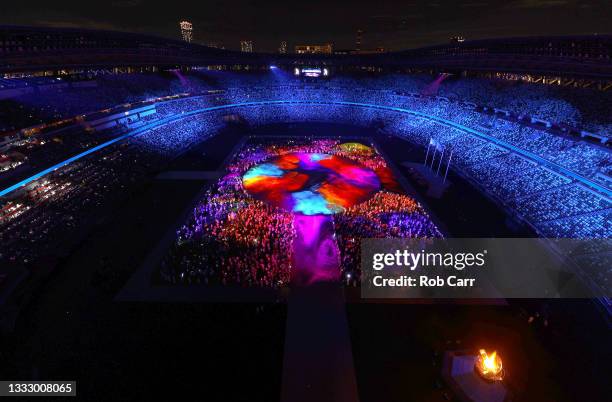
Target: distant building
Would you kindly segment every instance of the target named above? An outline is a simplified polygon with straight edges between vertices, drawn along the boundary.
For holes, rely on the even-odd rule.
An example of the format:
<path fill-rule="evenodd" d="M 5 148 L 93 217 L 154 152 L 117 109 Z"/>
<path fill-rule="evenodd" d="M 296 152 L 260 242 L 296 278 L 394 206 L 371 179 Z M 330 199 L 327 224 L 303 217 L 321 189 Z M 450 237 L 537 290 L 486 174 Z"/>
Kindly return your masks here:
<path fill-rule="evenodd" d="M 451 37 L 450 40 L 451 43 L 460 43 L 465 42 L 465 38 L 462 36 L 453 36 L 455 37 Z"/>
<path fill-rule="evenodd" d="M 278 51 L 281 54 L 286 54 L 287 52 L 287 42 L 285 41 L 281 41 L 280 44 Z"/>
<path fill-rule="evenodd" d="M 360 52 L 361 50 L 363 34 L 363 30 L 359 29 L 358 28 L 356 35 L 355 50 L 356 52 Z"/>
<path fill-rule="evenodd" d="M 179 24 L 180 26 L 182 38 L 185 42 L 191 43 L 193 39 L 193 26 L 191 22 L 187 21 L 181 21 Z"/>
<path fill-rule="evenodd" d="M 242 40 L 240 43 L 240 47 L 242 52 L 250 53 L 253 52 L 253 42 L 250 40 Z"/>
<path fill-rule="evenodd" d="M 295 46 L 295 53 L 300 54 L 333 54 L 333 46 L 330 42 L 326 44 L 318 45 L 299 45 Z"/>

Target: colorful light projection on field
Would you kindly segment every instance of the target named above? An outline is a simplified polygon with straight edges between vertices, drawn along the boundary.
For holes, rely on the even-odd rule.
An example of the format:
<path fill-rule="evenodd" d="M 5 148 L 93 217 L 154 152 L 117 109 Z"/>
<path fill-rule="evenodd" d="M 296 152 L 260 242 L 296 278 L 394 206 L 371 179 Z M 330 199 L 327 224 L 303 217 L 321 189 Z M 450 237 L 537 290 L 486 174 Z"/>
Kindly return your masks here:
<path fill-rule="evenodd" d="M 340 212 L 351 206 L 365 201 L 380 189 L 381 183 L 375 172 L 356 162 L 341 156 L 318 153 L 289 153 L 274 158 L 262 164 L 255 166 L 246 172 L 243 177 L 244 188 L 254 197 L 275 206 L 283 208 L 289 211 L 306 215 L 328 215 Z"/>
<path fill-rule="evenodd" d="M 376 162 L 372 168 L 375 172 L 384 188 L 392 192 L 402 193 L 402 188 L 396 180 L 395 176 L 389 167 L 385 164 L 377 164 Z M 349 142 L 338 145 L 338 149 L 345 155 L 352 156 L 359 158 L 368 158 L 376 154 L 373 148 L 358 142 Z"/>

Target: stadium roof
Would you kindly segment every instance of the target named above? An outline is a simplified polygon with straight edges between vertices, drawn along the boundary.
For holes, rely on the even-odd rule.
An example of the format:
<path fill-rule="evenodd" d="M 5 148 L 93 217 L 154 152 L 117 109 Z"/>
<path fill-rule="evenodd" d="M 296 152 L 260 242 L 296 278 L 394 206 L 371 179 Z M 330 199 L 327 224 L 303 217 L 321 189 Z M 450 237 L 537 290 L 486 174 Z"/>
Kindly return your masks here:
<path fill-rule="evenodd" d="M 88 30 L 71 28 L 49 28 L 2 26 L 0 33 L 0 72 L 16 72 L 70 69 L 155 66 L 161 68 L 173 68 L 182 66 L 231 65 L 286 65 L 319 63 L 334 66 L 352 66 L 430 69 L 441 71 L 479 71 L 544 74 L 587 78 L 612 79 L 612 35 L 602 35 L 561 37 L 534 37 L 493 39 L 462 42 L 396 52 L 373 54 L 324 55 L 247 53 L 218 49 L 171 39 L 125 32 Z"/>

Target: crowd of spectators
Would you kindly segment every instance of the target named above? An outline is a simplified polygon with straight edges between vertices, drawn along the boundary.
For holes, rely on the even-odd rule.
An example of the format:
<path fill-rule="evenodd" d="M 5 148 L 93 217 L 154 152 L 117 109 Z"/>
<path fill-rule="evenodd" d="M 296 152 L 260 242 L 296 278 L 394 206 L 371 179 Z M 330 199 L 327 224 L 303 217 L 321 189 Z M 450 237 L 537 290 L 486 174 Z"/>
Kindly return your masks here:
<path fill-rule="evenodd" d="M 152 98 L 176 94 L 192 88 L 199 89 L 205 86 L 195 84 L 200 81 L 196 78 L 190 80 L 195 86 L 185 85 L 172 73 L 162 74 L 123 74 L 101 75 L 85 81 L 69 82 L 66 79 L 64 84 L 51 86 L 33 86 L 31 91 L 21 95 L 4 99 L 0 95 L 0 133 L 21 129 L 57 120 L 67 119 L 79 115 L 100 111 L 117 105 L 142 101 Z M 8 80 L 12 81 L 29 80 L 25 79 Z"/>
<path fill-rule="evenodd" d="M 532 220 L 533 216 L 524 212 L 528 210 L 558 210 L 571 216 L 590 211 L 589 204 L 598 205 L 604 215 L 610 207 L 609 199 L 590 190 L 583 190 L 584 196 L 578 196 L 576 191 L 564 191 L 574 180 L 496 144 L 493 140 L 498 140 L 541 156 L 549 161 L 593 180 L 601 175 L 610 176 L 612 167 L 610 152 L 605 148 L 577 142 L 533 128 L 483 115 L 468 108 L 447 108 L 435 102 L 430 102 L 427 108 L 422 107 L 424 103 L 410 100 L 408 105 L 399 103 L 399 106 L 437 116 L 459 123 L 466 127 L 474 127 L 489 136 L 490 140 L 416 116 L 398 117 L 397 113 L 374 109 L 366 109 L 347 106 L 323 104 L 288 104 L 260 105 L 242 108 L 237 113 L 245 120 L 255 124 L 268 121 L 315 121 L 346 122 L 369 125 L 382 121 L 386 123 L 385 132 L 405 136 L 415 143 L 425 146 L 432 137 L 453 150 L 453 166 L 465 173 L 487 191 L 507 205 L 517 205 L 507 198 L 517 198 L 523 208 L 514 210 L 544 236 L 558 234 L 560 230 L 551 230 L 549 226 L 538 226 L 539 220 Z M 359 90 L 352 94 L 335 90 L 327 92 L 320 89 L 305 87 L 291 90 L 291 99 L 297 101 L 319 101 L 323 103 L 335 101 L 359 101 Z M 290 91 L 287 89 L 271 89 L 272 95 L 255 91 L 249 92 L 248 100 L 253 101 L 268 99 L 287 99 L 288 95 L 277 95 L 273 91 Z M 611 225 L 605 220 L 595 220 L 594 226 L 580 232 L 590 231 L 594 234 L 611 233 Z M 547 191 L 557 189 L 555 198 L 550 198 L 550 203 L 543 206 L 528 195 Z M 232 90 L 225 94 L 230 102 L 244 101 L 246 97 L 242 90 Z M 362 101 L 385 105 L 391 102 L 384 93 L 379 98 Z M 558 203 L 578 206 L 586 202 L 584 211 L 559 207 Z M 567 231 L 564 235 L 570 237 L 578 235 Z M 574 184 L 581 189 L 583 184 Z M 567 224 L 562 227 L 575 227 Z"/>
<path fill-rule="evenodd" d="M 159 130 L 153 130 L 101 150 L 96 154 L 78 160 L 26 185 L 23 190 L 9 196 L 0 203 L 0 263 L 8 261 L 26 266 L 33 263 L 41 256 L 59 255 L 67 250 L 99 217 L 110 210 L 115 203 L 129 194 L 149 175 L 171 160 L 194 143 L 204 140 L 216 132 L 218 125 L 204 118 L 169 123 Z"/>
<path fill-rule="evenodd" d="M 0 264 L 8 262 L 26 266 L 36 263 L 39 257 L 57 256 L 69 249 L 88 226 L 95 222 L 104 207 L 110 204 L 111 200 L 119 198 L 133 190 L 133 182 L 141 178 L 148 166 L 143 159 L 141 164 L 133 165 L 133 157 L 139 157 L 138 153 L 125 147 L 119 147 L 113 150 L 104 152 L 99 159 L 93 159 L 75 163 L 63 168 L 31 185 L 17 197 L 3 203 L 8 213 L 0 217 Z"/>
<path fill-rule="evenodd" d="M 461 171 L 492 196 L 528 222 L 543 236 L 563 235 L 569 237 L 575 237 L 589 232 L 593 235 L 611 234 L 610 222 L 605 219 L 592 219 L 589 227 L 576 232 L 564 232 L 562 228 L 575 228 L 579 226 L 571 224 L 571 216 L 592 211 L 590 205 L 596 205 L 605 217 L 611 201 L 589 190 L 582 191 L 580 198 L 570 187 L 582 188 L 574 180 L 496 144 L 497 140 L 538 155 L 553 163 L 573 171 L 594 181 L 599 177 L 612 175 L 612 157 L 607 149 L 562 137 L 534 128 L 480 113 L 467 106 L 449 107 L 443 102 L 400 96 L 390 91 L 379 91 L 368 89 L 347 90 L 314 86 L 292 87 L 280 87 L 268 88 L 231 88 L 221 94 L 190 98 L 185 110 L 198 109 L 216 103 L 225 104 L 290 99 L 297 102 L 322 102 L 309 104 L 289 103 L 251 106 L 225 112 L 238 114 L 240 119 L 255 125 L 275 121 L 323 121 L 382 126 L 383 132 L 407 137 L 413 142 L 425 146 L 432 138 L 453 150 L 453 167 Z M 446 119 L 489 136 L 490 140 L 417 116 L 403 116 L 393 111 L 328 104 L 333 101 L 391 105 Z M 544 209 L 552 213 L 556 210 L 570 220 L 561 226 L 539 225 L 540 219 L 527 212 L 531 210 L 540 212 Z M 184 104 L 182 99 L 161 110 L 164 115 L 178 112 Z M 556 189 L 548 204 L 542 205 L 534 195 Z M 569 209 L 559 204 L 576 206 Z M 579 209 L 584 202 L 585 210 Z"/>
<path fill-rule="evenodd" d="M 198 90 L 224 88 L 218 91 L 157 104 L 155 119 L 176 116 L 207 107 L 246 102 L 289 100 L 294 102 L 223 109 L 196 115 L 158 127 L 63 168 L 29 185 L 28 191 L 2 201 L 0 223 L 0 239 L 3 243 L 1 258 L 27 262 L 42 250 L 38 246 L 53 238 L 60 239 L 59 233 L 82 225 L 88 215 L 87 205 L 103 205 L 109 194 L 118 194 L 117 189 L 128 188 L 148 171 L 216 132 L 225 124 L 228 116 L 255 125 L 281 121 L 319 121 L 342 122 L 380 127 L 381 132 L 405 137 L 414 143 L 424 146 L 433 138 L 453 151 L 453 167 L 470 178 L 488 193 L 505 204 L 512 212 L 531 224 L 544 237 L 611 237 L 610 199 L 572 179 L 511 151 L 496 141 L 530 152 L 592 180 L 611 176 L 612 160 L 609 149 L 560 136 L 541 129 L 481 112 L 461 100 L 484 90 L 487 84 L 477 90 L 461 92 L 461 80 L 446 81 L 455 93 L 449 100 L 411 95 L 412 91 L 418 92 L 424 81 L 393 76 L 359 80 L 341 77 L 319 83 L 281 83 L 270 88 L 269 76 L 233 74 L 231 80 L 220 73 L 214 80 L 189 77 L 190 89 Z M 64 157 L 74 150 L 87 149 L 116 134 L 67 130 L 54 138 L 44 153 L 29 142 L 22 143 L 20 150 L 28 157 L 28 162 L 41 167 Z M 155 76 L 132 75 L 120 77 L 134 86 L 126 85 L 131 98 L 110 85 L 98 84 L 98 88 L 114 88 L 107 99 L 138 100 L 183 89 L 174 78 L 160 78 L 159 91 L 141 92 Z M 91 107 L 64 94 L 47 92 L 36 100 L 42 104 L 74 104 L 75 109 Z M 397 113 L 396 111 L 336 104 L 330 102 L 351 102 L 372 104 L 412 110 L 413 114 Z M 268 155 L 249 151 L 249 157 L 233 173 L 244 170 Z M 245 209 L 251 215 L 266 212 L 266 206 L 254 204 Z M 506 96 L 503 88 L 490 94 L 492 100 Z M 250 283 L 261 284 L 267 280 L 253 273 Z M 460 127 L 476 130 L 484 135 L 473 135 Z M 301 147 L 306 151 L 319 147 L 303 143 Z M 258 222 L 257 217 L 241 217 L 248 222 Z M 271 247 L 286 247 L 270 239 Z M 366 159 L 361 162 L 377 164 L 376 159 Z M 418 214 L 406 214 L 416 223 Z M 109 76 L 104 79 L 114 82 L 119 77 Z M 440 122 L 435 120 L 444 119 L 459 126 Z M 516 86 L 527 92 L 537 90 Z M 464 85 L 476 85 L 472 79 Z M 274 220 L 282 227 L 282 218 Z M 440 91 L 450 90 L 442 85 Z M 419 114 L 435 117 L 421 118 Z M 288 279 L 279 273 L 280 280 Z"/>
<path fill-rule="evenodd" d="M 241 177 L 250 167 L 265 160 L 282 154 L 298 152 L 334 154 L 353 159 L 376 170 L 387 167 L 384 160 L 373 148 L 366 146 L 359 148 L 344 147 L 339 139 L 271 139 L 257 138 L 249 141 L 238 150 L 226 169 L 228 173 L 200 200 L 188 222 L 177 232 L 177 240 L 164 260 L 160 271 L 162 278 L 171 283 L 230 284 L 242 286 L 281 286 L 290 280 L 293 254 L 293 240 L 296 236 L 292 213 L 252 198 L 243 188 Z M 340 269 L 349 284 L 357 284 L 359 279 L 359 240 L 363 237 L 441 237 L 440 233 L 423 208 L 411 197 L 383 189 L 365 202 L 349 208 L 333 216 L 334 227 L 341 256 Z"/>
<path fill-rule="evenodd" d="M 223 90 L 242 87 L 254 89 L 275 86 L 310 86 L 312 82 L 305 83 L 287 73 L 236 73 L 225 71 L 195 71 L 189 74 L 170 72 L 155 74 L 119 74 L 94 76 L 83 84 L 73 83 L 52 86 L 46 85 L 33 86 L 34 90 L 25 94 L 0 101 L 0 132 L 13 130 L 96 111 L 117 105 L 185 92 L 196 93 L 211 90 Z M 518 83 L 510 81 L 469 78 L 457 78 L 451 76 L 442 81 L 436 94 L 448 100 L 468 102 L 492 108 L 507 110 L 519 116 L 528 115 L 545 121 L 578 128 L 608 136 L 612 130 L 612 119 L 609 112 L 612 94 L 594 90 Z M 348 90 L 359 89 L 364 92 L 379 93 L 384 90 L 393 93 L 427 93 L 435 77 L 424 75 L 389 74 L 348 76 L 338 74 L 327 78 L 315 85 Z"/>
<path fill-rule="evenodd" d="M 425 238 L 442 237 L 441 233 L 421 205 L 412 198 L 406 195 L 385 191 L 380 191 L 367 201 L 349 208 L 345 211 L 334 216 L 334 224 L 341 257 L 341 267 L 344 278 L 348 284 L 354 285 L 358 284 L 361 276 L 360 268 L 361 264 L 361 239 L 366 238 Z"/>
<path fill-rule="evenodd" d="M 267 287 L 277 287 L 289 284 L 292 259 L 293 220 L 290 213 L 278 210 L 259 201 L 251 200 L 238 194 L 218 194 L 208 193 L 195 210 L 192 223 L 181 228 L 177 242 L 163 262 L 160 271 L 163 278 L 169 282 L 189 284 L 193 283 Z"/>

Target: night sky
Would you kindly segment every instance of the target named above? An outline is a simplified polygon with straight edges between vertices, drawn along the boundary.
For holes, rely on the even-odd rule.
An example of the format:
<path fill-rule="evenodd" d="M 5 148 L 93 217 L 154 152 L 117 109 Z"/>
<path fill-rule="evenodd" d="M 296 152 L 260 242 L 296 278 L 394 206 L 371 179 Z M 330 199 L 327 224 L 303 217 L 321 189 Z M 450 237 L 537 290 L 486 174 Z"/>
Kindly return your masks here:
<path fill-rule="evenodd" d="M 451 36 L 462 35 L 469 39 L 533 35 L 602 34 L 611 32 L 612 0 L 513 0 L 503 1 L 481 0 L 456 1 L 448 0 L 415 1 L 353 0 L 289 0 L 285 1 L 269 0 L 107 0 L 0 0 L 0 24 L 60 26 L 140 32 L 179 39 L 178 21 L 184 18 L 193 22 L 195 42 L 204 44 L 216 42 L 230 49 L 238 49 L 241 38 L 254 40 L 255 51 L 276 51 L 281 40 L 287 40 L 291 49 L 295 44 L 332 42 L 339 49 L 354 48 L 355 32 L 359 27 L 364 30 L 363 49 L 381 46 L 395 50 L 443 43 L 447 43 Z"/>

